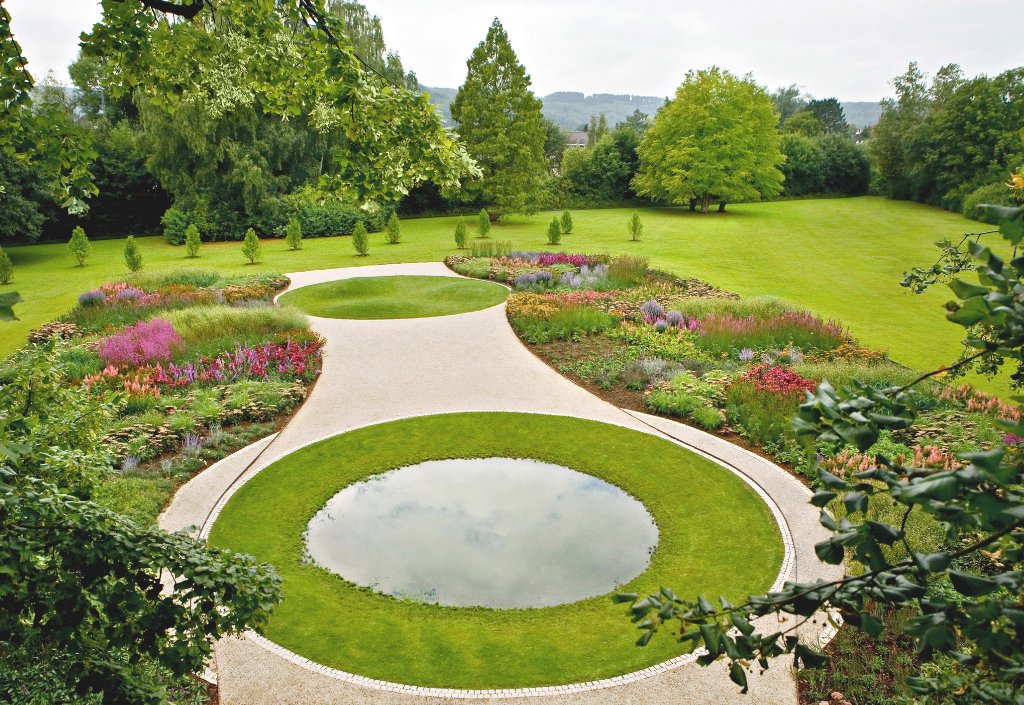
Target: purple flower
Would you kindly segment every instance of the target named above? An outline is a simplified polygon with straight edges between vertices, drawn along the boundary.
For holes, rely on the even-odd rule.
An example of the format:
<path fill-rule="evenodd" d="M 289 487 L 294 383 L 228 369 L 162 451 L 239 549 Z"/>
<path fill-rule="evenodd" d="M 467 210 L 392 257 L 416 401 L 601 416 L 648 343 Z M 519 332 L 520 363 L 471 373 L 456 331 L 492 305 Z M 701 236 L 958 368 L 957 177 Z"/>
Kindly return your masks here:
<path fill-rule="evenodd" d="M 670 324 L 665 318 L 660 318 L 654 322 L 654 327 L 657 332 L 663 332 L 668 329 Z"/>
<path fill-rule="evenodd" d="M 135 288 L 126 288 L 117 292 L 116 297 L 117 301 L 134 301 L 145 295 L 144 292 Z"/>
<path fill-rule="evenodd" d="M 755 356 L 755 352 L 749 347 L 744 347 L 739 353 L 738 357 L 741 362 L 749 362 L 753 360 Z"/>
<path fill-rule="evenodd" d="M 100 305 L 106 301 L 106 296 L 101 290 L 95 289 L 82 293 L 78 298 L 79 305 L 84 307 Z"/>
<path fill-rule="evenodd" d="M 667 313 L 666 318 L 668 324 L 674 327 L 685 327 L 685 320 L 683 314 L 678 311 L 674 310 Z"/>
<path fill-rule="evenodd" d="M 652 324 L 665 316 L 665 310 L 656 300 L 650 300 L 641 305 L 641 312 L 645 320 L 648 324 Z"/>

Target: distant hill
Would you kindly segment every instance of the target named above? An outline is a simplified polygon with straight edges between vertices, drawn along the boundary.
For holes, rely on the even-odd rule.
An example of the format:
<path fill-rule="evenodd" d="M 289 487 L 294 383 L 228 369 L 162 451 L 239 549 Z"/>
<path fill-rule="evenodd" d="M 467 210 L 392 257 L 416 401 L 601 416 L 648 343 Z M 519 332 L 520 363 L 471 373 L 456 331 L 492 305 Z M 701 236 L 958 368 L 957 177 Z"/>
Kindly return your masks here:
<path fill-rule="evenodd" d="M 615 94 L 597 94 L 587 95 L 576 92 L 557 92 L 543 97 L 543 112 L 546 117 L 565 129 L 577 129 L 589 123 L 591 115 L 604 113 L 610 126 L 621 122 L 638 110 L 652 117 L 667 98 L 652 96 L 638 96 Z M 858 127 L 864 127 L 876 123 L 881 113 L 881 104 L 868 102 L 842 102 L 847 122 Z M 451 124 L 450 107 L 458 89 L 422 86 L 422 90 L 428 93 L 432 104 L 436 105 L 446 124 Z"/>

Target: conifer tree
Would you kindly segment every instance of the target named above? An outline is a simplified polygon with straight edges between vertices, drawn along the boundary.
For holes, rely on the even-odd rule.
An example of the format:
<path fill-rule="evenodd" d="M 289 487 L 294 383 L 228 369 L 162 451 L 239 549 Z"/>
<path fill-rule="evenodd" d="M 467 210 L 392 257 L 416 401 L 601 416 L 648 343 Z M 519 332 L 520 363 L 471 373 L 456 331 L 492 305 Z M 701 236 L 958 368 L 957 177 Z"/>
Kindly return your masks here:
<path fill-rule="evenodd" d="M 401 228 L 399 219 L 396 213 L 392 213 L 388 221 L 386 228 L 386 236 L 388 244 L 399 244 L 401 240 Z"/>
<path fill-rule="evenodd" d="M 494 213 L 534 212 L 543 176 L 547 167 L 544 155 L 546 132 L 541 113 L 541 102 L 530 90 L 530 78 L 517 57 L 500 22 L 495 18 L 484 41 L 477 46 L 467 64 L 468 72 L 466 81 L 460 88 L 451 106 L 451 115 L 458 124 L 459 136 L 483 173 L 481 178 L 464 184 L 468 198 L 485 203 Z"/>
<path fill-rule="evenodd" d="M 369 240 L 367 231 L 363 222 L 360 219 L 356 224 L 352 237 L 353 246 L 359 256 L 367 256 L 369 249 Z"/>
<path fill-rule="evenodd" d="M 564 210 L 562 215 L 560 224 L 562 233 L 564 234 L 568 234 L 572 232 L 574 224 L 571 214 L 569 210 Z"/>
<path fill-rule="evenodd" d="M 134 236 L 129 236 L 126 240 L 123 254 L 125 262 L 130 271 L 135 272 L 139 271 L 143 266 L 143 260 L 142 255 Z"/>
<path fill-rule="evenodd" d="M 185 231 L 185 237 L 184 244 L 188 258 L 195 258 L 199 256 L 199 252 L 202 242 L 201 236 L 197 226 L 193 223 L 188 226 Z"/>
<path fill-rule="evenodd" d="M 548 236 L 548 243 L 552 245 L 560 245 L 562 232 L 558 217 L 552 219 L 551 223 L 549 224 L 547 236 Z"/>
<path fill-rule="evenodd" d="M 487 238 L 491 229 L 490 215 L 486 208 L 480 210 L 478 217 L 478 226 L 477 226 L 479 237 L 483 238 Z"/>
<path fill-rule="evenodd" d="M 259 238 L 253 228 L 249 228 L 245 234 L 242 249 L 243 256 L 247 259 L 250 264 L 256 264 L 260 257 L 262 248 Z"/>
<path fill-rule="evenodd" d="M 68 248 L 80 267 L 86 266 L 89 257 L 91 253 L 91 245 L 87 236 L 83 228 L 77 225 L 73 230 L 71 237 L 68 243 Z"/>
<path fill-rule="evenodd" d="M 302 249 L 302 239 L 303 239 L 301 223 L 295 218 L 291 218 L 286 227 L 286 242 L 290 249 L 294 250 L 298 250 Z"/>
<path fill-rule="evenodd" d="M 0 285 L 5 285 L 10 283 L 13 277 L 13 265 L 7 253 L 0 247 Z M 5 316 L 2 320 L 8 320 Z"/>
<path fill-rule="evenodd" d="M 456 245 L 458 249 L 465 249 L 468 235 L 468 228 L 464 219 L 461 216 L 456 225 L 454 235 Z"/>

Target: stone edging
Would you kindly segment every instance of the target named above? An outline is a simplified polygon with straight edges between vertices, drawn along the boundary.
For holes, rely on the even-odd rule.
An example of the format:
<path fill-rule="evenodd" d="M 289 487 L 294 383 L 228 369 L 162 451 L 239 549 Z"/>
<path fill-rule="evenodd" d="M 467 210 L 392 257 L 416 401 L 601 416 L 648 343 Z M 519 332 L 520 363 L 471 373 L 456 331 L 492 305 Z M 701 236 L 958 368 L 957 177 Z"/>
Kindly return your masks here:
<path fill-rule="evenodd" d="M 408 685 L 374 679 L 325 666 L 295 653 L 256 633 L 250 631 L 245 633 L 245 638 L 288 662 L 312 672 L 355 685 L 382 691 L 446 699 L 501 699 L 566 695 L 621 686 L 647 679 L 695 662 L 706 650 L 702 648 L 637 671 L 609 678 L 565 685 L 504 689 L 448 689 Z M 784 555 L 782 564 L 770 591 L 775 591 L 781 588 L 795 568 L 795 547 L 789 527 L 781 510 L 771 496 L 750 477 L 726 461 L 677 439 L 627 412 L 623 413 L 653 430 L 647 431 L 605 421 L 598 421 L 663 438 L 712 461 L 738 477 L 754 490 L 770 509 L 783 541 Z M 260 472 L 279 460 L 304 448 L 340 434 L 332 434 L 289 450 L 275 457 L 247 476 L 237 478 L 230 488 L 222 494 L 199 533 L 200 539 L 207 539 L 214 523 L 232 496 L 247 482 Z M 347 429 L 341 433 L 349 432 L 411 417 L 380 420 L 365 426 Z M 834 628 L 825 641 L 818 641 L 822 645 L 834 636 Z M 580 418 L 563 414 L 546 414 L 571 418 Z M 771 462 L 754 454 L 749 454 L 763 462 Z M 778 472 L 785 473 L 781 468 L 771 464 Z"/>

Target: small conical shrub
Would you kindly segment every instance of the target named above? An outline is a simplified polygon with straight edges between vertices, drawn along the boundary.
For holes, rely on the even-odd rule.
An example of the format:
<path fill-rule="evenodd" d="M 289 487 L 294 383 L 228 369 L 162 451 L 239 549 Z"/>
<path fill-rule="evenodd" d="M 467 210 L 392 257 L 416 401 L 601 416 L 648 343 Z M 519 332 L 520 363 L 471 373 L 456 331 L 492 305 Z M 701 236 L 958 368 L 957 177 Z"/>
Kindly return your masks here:
<path fill-rule="evenodd" d="M 573 222 L 571 214 L 568 210 L 564 210 L 560 222 L 561 230 L 563 234 L 568 234 L 572 232 L 573 226 Z"/>
<path fill-rule="evenodd" d="M 186 250 L 187 256 L 191 258 L 195 258 L 199 256 L 199 251 L 202 243 L 201 236 L 198 229 L 195 224 L 190 224 L 185 231 L 184 245 Z"/>
<path fill-rule="evenodd" d="M 468 236 L 468 228 L 464 219 L 461 216 L 456 225 L 454 235 L 456 245 L 458 249 L 465 249 Z"/>
<path fill-rule="evenodd" d="M 303 238 L 301 223 L 295 218 L 291 218 L 286 227 L 286 233 L 285 238 L 287 244 L 291 250 L 301 250 L 303 246 L 302 242 Z"/>
<path fill-rule="evenodd" d="M 553 218 L 549 226 L 547 236 L 549 245 L 558 245 L 560 242 L 562 233 L 560 224 L 558 218 Z"/>
<path fill-rule="evenodd" d="M 359 256 L 367 256 L 369 252 L 369 240 L 367 231 L 362 221 L 358 221 L 353 232 L 352 239 L 353 246 Z"/>
<path fill-rule="evenodd" d="M 129 270 L 133 272 L 139 271 L 143 266 L 143 260 L 141 252 L 134 236 L 129 236 L 126 240 L 123 254 L 124 260 Z"/>
<path fill-rule="evenodd" d="M 628 222 L 627 227 L 631 242 L 632 241 L 639 241 L 643 233 L 644 227 L 637 210 L 633 212 Z"/>
<path fill-rule="evenodd" d="M 241 250 L 244 257 L 251 264 L 256 264 L 260 257 L 262 248 L 259 238 L 253 228 L 249 228 L 246 232 Z"/>
<path fill-rule="evenodd" d="M 79 226 L 74 228 L 68 243 L 68 249 L 77 262 L 80 267 L 86 266 L 92 249 L 90 242 L 83 228 Z"/>
<path fill-rule="evenodd" d="M 486 208 L 480 210 L 478 218 L 478 233 L 480 238 L 487 238 L 491 229 L 491 225 L 490 216 Z"/>
<path fill-rule="evenodd" d="M 399 244 L 401 240 L 401 229 L 399 219 L 396 213 L 392 213 L 392 214 L 388 221 L 386 228 L 386 237 L 388 244 Z"/>
<path fill-rule="evenodd" d="M 10 283 L 13 277 L 13 265 L 8 255 L 0 247 L 0 285 L 5 285 Z"/>

